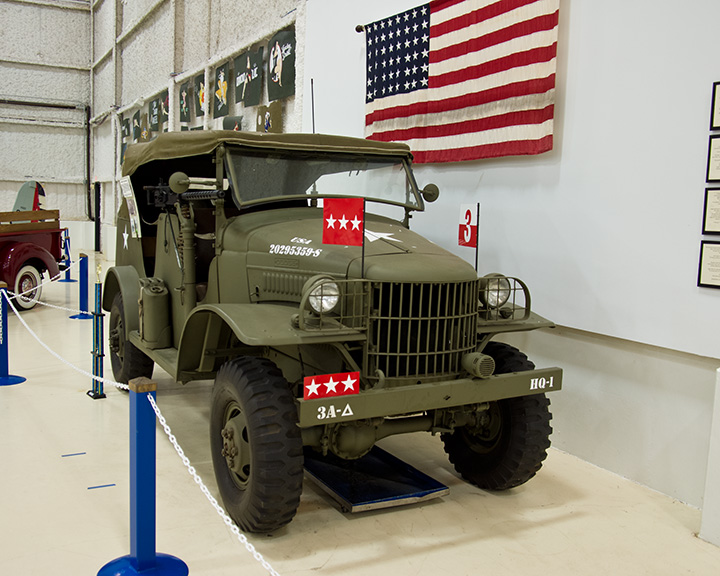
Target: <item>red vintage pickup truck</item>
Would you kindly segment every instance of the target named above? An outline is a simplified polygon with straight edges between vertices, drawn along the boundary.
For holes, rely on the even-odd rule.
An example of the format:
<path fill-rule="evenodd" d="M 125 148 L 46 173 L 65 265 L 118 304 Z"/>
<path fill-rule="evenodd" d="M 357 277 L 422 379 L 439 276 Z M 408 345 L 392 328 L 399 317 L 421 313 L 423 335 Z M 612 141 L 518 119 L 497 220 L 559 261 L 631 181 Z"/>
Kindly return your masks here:
<path fill-rule="evenodd" d="M 41 296 L 42 287 L 40 285 L 44 272 L 51 278 L 59 274 L 61 268 L 59 265 L 63 258 L 62 239 L 64 229 L 59 227 L 59 210 L 35 210 L 33 211 L 0 212 L 0 280 L 5 282 L 12 293 L 25 295 L 15 298 L 15 306 L 21 310 L 33 308 Z"/>

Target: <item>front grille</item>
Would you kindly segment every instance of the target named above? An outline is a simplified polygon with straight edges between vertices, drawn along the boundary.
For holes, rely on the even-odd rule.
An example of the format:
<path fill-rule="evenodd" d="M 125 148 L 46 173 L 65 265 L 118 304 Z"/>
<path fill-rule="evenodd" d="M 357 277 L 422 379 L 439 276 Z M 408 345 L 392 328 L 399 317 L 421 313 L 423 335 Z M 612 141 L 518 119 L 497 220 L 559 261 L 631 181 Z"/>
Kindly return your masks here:
<path fill-rule="evenodd" d="M 477 341 L 478 281 L 456 283 L 372 283 L 366 356 L 366 376 L 372 382 L 382 379 L 409 379 L 426 380 L 461 373 L 461 357 L 467 352 L 475 350 Z"/>
<path fill-rule="evenodd" d="M 262 276 L 262 290 L 258 293 L 266 300 L 287 300 L 296 301 L 301 296 L 303 287 L 309 276 L 304 274 L 270 271 L 263 271 Z"/>

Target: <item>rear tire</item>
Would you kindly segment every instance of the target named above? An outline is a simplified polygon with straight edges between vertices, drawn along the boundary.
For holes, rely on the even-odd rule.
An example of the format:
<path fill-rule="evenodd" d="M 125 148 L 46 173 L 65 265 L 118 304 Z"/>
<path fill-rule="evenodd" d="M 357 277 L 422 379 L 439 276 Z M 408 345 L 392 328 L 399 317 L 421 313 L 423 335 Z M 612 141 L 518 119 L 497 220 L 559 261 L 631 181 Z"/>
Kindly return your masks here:
<path fill-rule="evenodd" d="M 153 360 L 146 355 L 126 339 L 125 328 L 125 319 L 122 293 L 118 292 L 115 296 L 111 307 L 109 327 L 109 343 L 111 363 L 114 377 L 117 382 L 126 384 L 131 380 L 138 377 L 152 377 L 154 366 Z"/>
<path fill-rule="evenodd" d="M 225 363 L 218 371 L 213 389 L 210 428 L 211 449 L 214 469 L 219 491 L 227 513 L 241 529 L 250 532 L 269 533 L 289 523 L 294 516 L 299 505 L 303 479 L 303 450 L 294 397 L 287 382 L 278 368 L 269 360 L 251 357 L 238 357 Z"/>
<path fill-rule="evenodd" d="M 41 283 L 42 275 L 40 271 L 33 265 L 26 265 L 21 268 L 16 276 L 14 288 L 15 300 L 16 307 L 21 310 L 28 310 L 34 307 L 40 299 L 42 291 Z M 25 293 L 24 297 L 19 295 Z"/>
<path fill-rule="evenodd" d="M 550 445 L 549 437 L 551 433 L 549 403 L 544 393 L 500 400 L 491 403 L 488 411 L 475 426 L 458 428 L 453 434 L 442 434 L 441 438 L 450 461 L 463 478 L 483 489 L 504 490 L 521 485 L 534 476 L 541 467 Z M 482 351 L 495 359 L 497 374 L 534 370 L 534 364 L 520 351 L 506 344 L 491 342 Z"/>

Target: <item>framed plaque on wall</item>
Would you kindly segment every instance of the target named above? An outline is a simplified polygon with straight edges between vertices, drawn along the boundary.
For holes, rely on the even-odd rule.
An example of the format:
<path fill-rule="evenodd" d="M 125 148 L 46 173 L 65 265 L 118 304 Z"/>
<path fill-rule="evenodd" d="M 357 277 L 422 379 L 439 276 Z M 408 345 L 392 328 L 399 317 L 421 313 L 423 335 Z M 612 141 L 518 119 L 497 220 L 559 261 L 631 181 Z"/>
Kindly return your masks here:
<path fill-rule="evenodd" d="M 698 279 L 698 286 L 703 287 L 720 288 L 720 241 L 702 241 L 700 251 Z"/>
<path fill-rule="evenodd" d="M 720 82 L 715 82 L 713 84 L 711 108 L 710 130 L 720 130 L 720 98 L 718 95 L 719 88 L 720 86 Z"/>
<path fill-rule="evenodd" d="M 720 183 L 720 135 L 712 135 L 709 137 L 708 154 L 707 163 L 706 182 L 716 182 Z"/>
<path fill-rule="evenodd" d="M 720 188 L 706 188 L 703 213 L 703 219 L 702 234 L 709 235 L 716 234 L 720 234 Z"/>

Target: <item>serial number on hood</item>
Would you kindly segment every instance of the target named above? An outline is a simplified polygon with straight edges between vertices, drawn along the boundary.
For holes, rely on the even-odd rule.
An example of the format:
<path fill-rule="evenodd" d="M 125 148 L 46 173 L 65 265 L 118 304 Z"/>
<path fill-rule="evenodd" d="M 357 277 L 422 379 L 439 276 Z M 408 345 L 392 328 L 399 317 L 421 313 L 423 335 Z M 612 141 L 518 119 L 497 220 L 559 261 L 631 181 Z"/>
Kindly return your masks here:
<path fill-rule="evenodd" d="M 271 244 L 269 250 L 270 254 L 288 255 L 301 256 L 307 256 L 316 258 L 319 257 L 323 250 L 321 249 L 314 249 L 306 246 L 290 245 L 281 245 Z"/>

